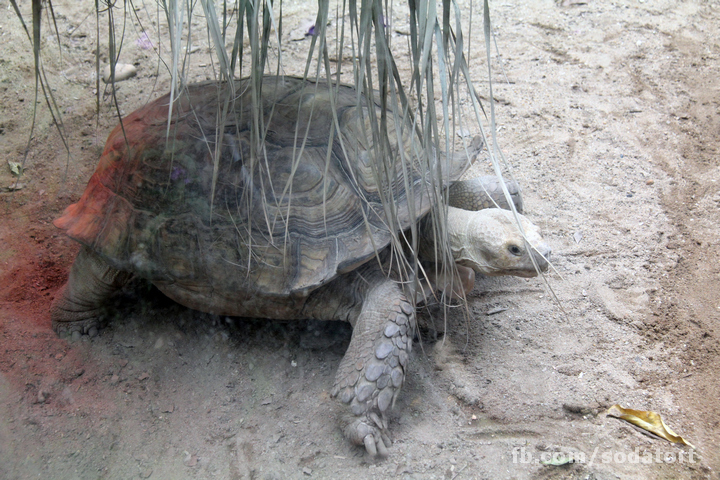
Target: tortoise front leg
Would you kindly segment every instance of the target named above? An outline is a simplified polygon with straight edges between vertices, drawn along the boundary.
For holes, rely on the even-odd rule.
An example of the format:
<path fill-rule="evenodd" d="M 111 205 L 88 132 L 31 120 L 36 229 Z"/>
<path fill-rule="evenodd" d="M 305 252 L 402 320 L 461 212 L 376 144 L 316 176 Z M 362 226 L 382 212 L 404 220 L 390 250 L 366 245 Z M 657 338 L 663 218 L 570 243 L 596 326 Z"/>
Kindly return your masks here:
<path fill-rule="evenodd" d="M 347 415 L 343 429 L 345 436 L 356 445 L 364 445 L 370 456 L 387 457 L 387 449 L 391 444 L 388 434 L 386 412 L 394 403 L 404 382 L 416 324 L 414 309 L 395 282 L 385 278 L 375 286 L 371 286 L 365 297 L 361 311 L 354 324 L 352 340 L 338 370 L 332 395 L 349 406 L 351 415 Z"/>
<path fill-rule="evenodd" d="M 97 331 L 106 301 L 126 283 L 132 277 L 130 273 L 117 270 L 109 265 L 98 255 L 87 247 L 83 246 L 80 250 L 71 268 L 67 283 L 58 291 L 50 309 L 50 314 L 53 328 L 58 335 L 71 335 L 75 332 L 94 335 Z"/>
<path fill-rule="evenodd" d="M 503 209 L 510 210 L 510 207 L 505 197 L 498 176 L 483 176 L 455 182 L 450 186 L 448 191 L 449 197 L 449 205 L 454 207 L 472 211 L 476 211 L 487 208 L 494 208 L 498 207 Z M 522 214 L 523 206 L 519 185 L 514 180 L 504 180 L 517 211 Z"/>

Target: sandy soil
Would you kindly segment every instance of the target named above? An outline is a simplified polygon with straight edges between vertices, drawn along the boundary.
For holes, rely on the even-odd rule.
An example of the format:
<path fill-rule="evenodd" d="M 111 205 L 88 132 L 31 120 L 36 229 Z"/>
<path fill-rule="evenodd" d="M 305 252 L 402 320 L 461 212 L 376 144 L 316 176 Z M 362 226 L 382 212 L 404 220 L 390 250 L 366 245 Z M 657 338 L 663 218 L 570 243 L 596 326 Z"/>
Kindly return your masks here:
<path fill-rule="evenodd" d="M 77 247 L 50 224 L 82 192 L 116 116 L 107 95 L 96 115 L 91 2 L 54 1 L 63 55 L 59 57 L 55 37 L 46 34 L 45 69 L 63 114 L 69 158 L 45 108 L 40 110 L 21 189 L 10 191 L 15 178 L 4 164 L 0 174 L 0 478 L 389 478 L 584 478 L 720 478 L 720 402 L 718 393 L 720 294 L 718 225 L 720 220 L 720 79 L 720 3 L 711 1 L 491 2 L 501 59 L 494 63 L 501 140 L 524 188 L 527 215 L 544 228 L 559 275 L 548 278 L 566 313 L 562 312 L 539 279 L 480 279 L 470 298 L 471 321 L 451 313 L 444 344 L 427 328 L 413 352 L 411 374 L 390 420 L 394 442 L 389 459 L 374 465 L 343 439 L 335 421 L 336 408 L 329 396 L 335 370 L 350 339 L 350 327 L 339 323 L 261 321 L 215 317 L 179 307 L 142 283 L 122 297 L 114 320 L 97 337 L 72 343 L 57 338 L 50 328 L 48 304 L 66 276 Z M 7 1 L 1 0 L 0 145 L 4 160 L 19 161 L 27 144 L 34 100 L 31 49 Z M 126 114 L 167 90 L 168 78 L 139 32 L 129 24 L 121 62 L 136 64 L 139 76 L 119 84 L 118 101 Z M 613 404 L 660 413 L 668 426 L 698 447 L 693 450 L 650 437 L 603 412 Z M 288 65 L 301 66 L 303 42 L 290 40 L 313 15 L 298 3 L 285 4 Z M 486 71 L 479 42 L 471 66 L 481 88 Z M 541 463 L 563 452 L 577 462 L 557 467 Z M 191 69 L 196 80 L 211 76 L 212 65 L 199 63 Z"/>

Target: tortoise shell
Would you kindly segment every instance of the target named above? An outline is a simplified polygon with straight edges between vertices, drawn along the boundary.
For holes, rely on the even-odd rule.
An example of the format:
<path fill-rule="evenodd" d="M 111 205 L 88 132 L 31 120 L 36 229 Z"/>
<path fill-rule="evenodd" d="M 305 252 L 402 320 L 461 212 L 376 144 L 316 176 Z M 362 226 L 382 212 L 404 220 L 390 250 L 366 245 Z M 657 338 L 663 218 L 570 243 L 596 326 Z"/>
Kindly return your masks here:
<path fill-rule="evenodd" d="M 366 262 L 390 243 L 396 230 L 405 229 L 430 210 L 429 181 L 411 143 L 415 134 L 401 132 L 388 111 L 389 155 L 379 162 L 379 150 L 373 143 L 371 115 L 380 118 L 381 106 L 358 107 L 359 93 L 350 86 L 313 82 L 291 77 L 264 77 L 261 91 L 259 115 L 254 114 L 252 96 L 255 92 L 248 81 L 194 84 L 184 88 L 169 114 L 170 95 L 166 95 L 127 116 L 110 134 L 100 161 L 80 201 L 68 207 L 54 225 L 65 230 L 70 237 L 93 249 L 115 268 L 165 283 L 202 286 L 202 290 L 283 296 L 305 294 Z M 458 178 L 470 162 L 465 155 L 438 157 L 448 181 Z M 251 131 L 264 131 L 261 151 L 251 151 Z M 390 223 L 382 202 L 389 198 L 398 223 Z M 258 120 L 260 129 L 249 128 Z"/>

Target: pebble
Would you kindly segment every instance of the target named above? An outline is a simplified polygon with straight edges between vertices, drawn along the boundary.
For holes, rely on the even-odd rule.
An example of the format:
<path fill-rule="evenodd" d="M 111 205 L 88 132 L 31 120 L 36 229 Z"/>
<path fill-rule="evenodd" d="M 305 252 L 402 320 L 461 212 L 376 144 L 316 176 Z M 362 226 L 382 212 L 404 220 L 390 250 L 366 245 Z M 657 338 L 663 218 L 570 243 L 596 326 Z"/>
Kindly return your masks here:
<path fill-rule="evenodd" d="M 123 81 L 133 77 L 137 74 L 137 69 L 133 65 L 129 64 L 123 64 L 119 63 L 115 65 L 115 77 L 114 81 L 117 82 Z M 103 69 L 102 79 L 106 84 L 110 83 L 111 69 L 109 64 Z"/>
<path fill-rule="evenodd" d="M 113 386 L 118 384 L 119 382 L 119 377 L 117 374 L 113 374 L 110 380 L 110 385 L 112 385 Z"/>
<path fill-rule="evenodd" d="M 649 179 L 647 180 L 646 181 L 646 185 L 652 185 L 654 184 L 654 180 L 653 179 Z"/>
<path fill-rule="evenodd" d="M 190 452 L 185 451 L 185 457 L 183 461 L 184 465 L 188 467 L 192 467 L 196 466 L 198 462 L 198 458 L 197 455 L 192 455 L 188 453 Z"/>
<path fill-rule="evenodd" d="M 143 372 L 138 378 L 139 381 L 142 381 L 148 379 L 150 376 L 148 372 Z"/>
<path fill-rule="evenodd" d="M 472 137 L 473 136 L 473 132 L 469 129 L 465 128 L 461 128 L 457 130 L 457 135 L 462 138 Z"/>
<path fill-rule="evenodd" d="M 302 471 L 303 473 L 304 474 L 310 476 L 312 475 L 312 469 L 308 468 L 309 467 L 304 467 Z"/>

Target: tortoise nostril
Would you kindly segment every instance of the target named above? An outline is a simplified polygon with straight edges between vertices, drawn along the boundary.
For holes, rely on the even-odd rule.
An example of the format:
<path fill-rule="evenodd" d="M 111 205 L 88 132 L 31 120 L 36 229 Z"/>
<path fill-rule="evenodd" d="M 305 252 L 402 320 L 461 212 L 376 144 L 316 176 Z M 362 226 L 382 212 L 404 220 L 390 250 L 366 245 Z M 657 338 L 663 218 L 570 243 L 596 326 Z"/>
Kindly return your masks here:
<path fill-rule="evenodd" d="M 547 245 L 543 244 L 536 247 L 535 255 L 535 260 L 537 263 L 540 270 L 544 271 L 548 270 L 550 258 L 552 253 L 552 249 Z"/>

